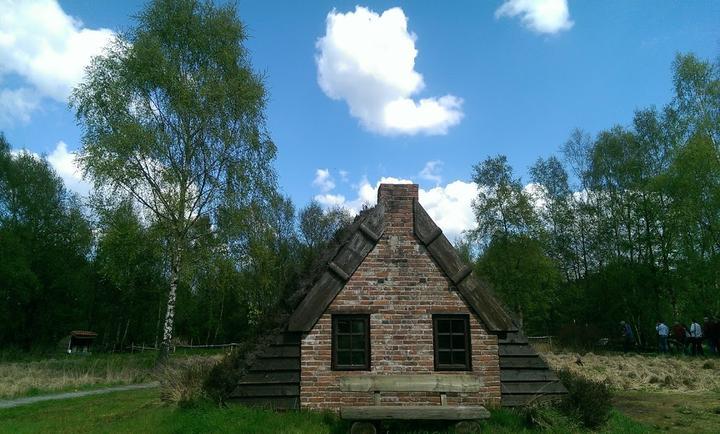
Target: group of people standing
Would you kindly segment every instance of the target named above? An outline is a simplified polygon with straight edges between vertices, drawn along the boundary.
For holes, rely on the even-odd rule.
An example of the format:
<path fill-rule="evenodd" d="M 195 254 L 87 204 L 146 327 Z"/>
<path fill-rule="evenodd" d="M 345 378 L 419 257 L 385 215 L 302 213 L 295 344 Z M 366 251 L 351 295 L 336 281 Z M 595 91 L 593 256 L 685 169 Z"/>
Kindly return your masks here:
<path fill-rule="evenodd" d="M 706 342 L 711 355 L 720 353 L 720 321 L 714 318 L 705 317 L 702 325 L 698 323 L 695 319 L 692 319 L 689 327 L 679 322 L 675 322 L 670 328 L 662 319 L 656 322 L 656 328 L 658 343 L 658 351 L 661 353 L 669 353 L 671 344 L 674 352 L 678 354 L 704 355 L 703 342 Z M 634 333 L 630 324 L 623 321 L 620 322 L 623 341 L 623 351 L 627 352 L 634 348 L 636 343 Z"/>
<path fill-rule="evenodd" d="M 669 347 L 668 342 L 672 342 L 675 352 L 679 354 L 704 355 L 703 341 L 705 341 L 711 354 L 717 354 L 720 335 L 720 323 L 715 319 L 705 317 L 702 325 L 698 323 L 695 319 L 692 319 L 689 327 L 676 321 L 670 330 L 663 321 L 658 321 L 656 325 L 656 329 L 658 337 L 658 350 L 662 353 L 669 353 Z"/>

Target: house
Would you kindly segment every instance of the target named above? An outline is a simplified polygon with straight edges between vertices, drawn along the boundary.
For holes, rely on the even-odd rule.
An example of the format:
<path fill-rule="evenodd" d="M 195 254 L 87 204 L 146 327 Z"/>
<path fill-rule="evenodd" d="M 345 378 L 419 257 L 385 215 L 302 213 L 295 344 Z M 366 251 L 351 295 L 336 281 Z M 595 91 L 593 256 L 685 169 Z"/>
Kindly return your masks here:
<path fill-rule="evenodd" d="M 512 319 L 483 283 L 474 277 L 471 267 L 463 263 L 452 246 L 418 201 L 418 186 L 413 184 L 381 184 L 378 193 L 378 204 L 357 218 L 340 244 L 328 255 L 329 259 L 289 319 L 285 328 L 253 361 L 232 394 L 230 400 L 250 405 L 266 405 L 277 408 L 330 410 L 367 409 L 372 406 L 419 408 L 418 416 L 435 414 L 431 410 L 444 406 L 457 409 L 523 405 L 538 399 L 557 396 L 566 392 L 562 384 L 529 344 Z"/>

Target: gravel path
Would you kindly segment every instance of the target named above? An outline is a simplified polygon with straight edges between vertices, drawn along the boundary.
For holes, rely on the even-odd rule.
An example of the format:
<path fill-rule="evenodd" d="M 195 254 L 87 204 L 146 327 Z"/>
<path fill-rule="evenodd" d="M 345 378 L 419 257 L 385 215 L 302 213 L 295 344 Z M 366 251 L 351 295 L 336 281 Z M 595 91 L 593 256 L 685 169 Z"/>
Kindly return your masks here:
<path fill-rule="evenodd" d="M 61 400 L 87 396 L 104 394 L 119 391 L 125 391 L 150 388 L 159 387 L 159 382 L 152 382 L 150 383 L 136 384 L 92 390 L 62 393 L 43 395 L 7 400 L 0 400 L 0 409 L 9 408 L 50 400 Z"/>

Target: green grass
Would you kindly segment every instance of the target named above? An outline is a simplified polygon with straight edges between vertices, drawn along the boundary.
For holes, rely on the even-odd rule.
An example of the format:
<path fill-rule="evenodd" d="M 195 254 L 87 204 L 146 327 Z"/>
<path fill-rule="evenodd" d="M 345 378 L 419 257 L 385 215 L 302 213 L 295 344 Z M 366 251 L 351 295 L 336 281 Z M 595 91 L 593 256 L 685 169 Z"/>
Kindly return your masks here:
<path fill-rule="evenodd" d="M 34 404 L 0 411 L 0 433 L 43 433 L 47 432 L 68 433 L 204 433 L 208 432 L 221 433 L 330 433 L 334 418 L 316 413 L 293 412 L 278 414 L 268 411 L 249 409 L 239 406 L 223 409 L 207 405 L 192 409 L 180 409 L 161 403 L 157 389 L 112 393 L 106 395 Z"/>
<path fill-rule="evenodd" d="M 271 411 L 234 406 L 222 409 L 208 403 L 191 409 L 181 409 L 162 403 L 159 398 L 159 391 L 151 390 L 118 392 L 105 395 L 35 404 L 11 409 L 0 410 L 0 433 L 43 433 L 47 432 L 70 433 L 137 433 L 141 432 L 164 433 L 240 433 L 275 434 L 279 433 L 298 434 L 331 434 L 348 433 L 349 424 L 333 415 L 313 412 L 292 412 L 276 413 Z M 482 423 L 484 433 L 526 433 L 547 432 L 566 433 L 583 432 L 560 418 L 550 429 L 531 428 L 527 422 L 527 418 L 514 411 L 501 409 L 493 412 L 490 419 Z M 387 426 L 391 433 L 407 432 L 433 434 L 452 433 L 452 428 L 446 423 L 395 423 Z M 630 419 L 615 411 L 603 432 L 610 433 L 647 433 L 653 430 Z"/>
<path fill-rule="evenodd" d="M 694 433 L 720 433 L 720 394 L 710 392 L 692 392 L 680 393 L 658 392 L 653 393 L 634 391 L 626 391 L 616 393 L 615 406 L 628 416 L 658 430 L 673 432 Z"/>

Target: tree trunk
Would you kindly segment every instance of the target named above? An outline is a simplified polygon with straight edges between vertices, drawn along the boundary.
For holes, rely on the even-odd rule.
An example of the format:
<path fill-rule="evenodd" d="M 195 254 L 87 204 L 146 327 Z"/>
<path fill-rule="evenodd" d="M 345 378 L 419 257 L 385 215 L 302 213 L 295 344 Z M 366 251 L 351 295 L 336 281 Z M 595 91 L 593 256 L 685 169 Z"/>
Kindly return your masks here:
<path fill-rule="evenodd" d="M 171 342 L 173 334 L 176 300 L 179 275 L 179 270 L 177 256 L 172 259 L 171 269 L 170 286 L 167 302 L 165 319 L 163 329 L 163 337 L 158 354 L 158 358 L 156 362 L 156 367 L 159 366 L 164 365 L 169 356 Z"/>

